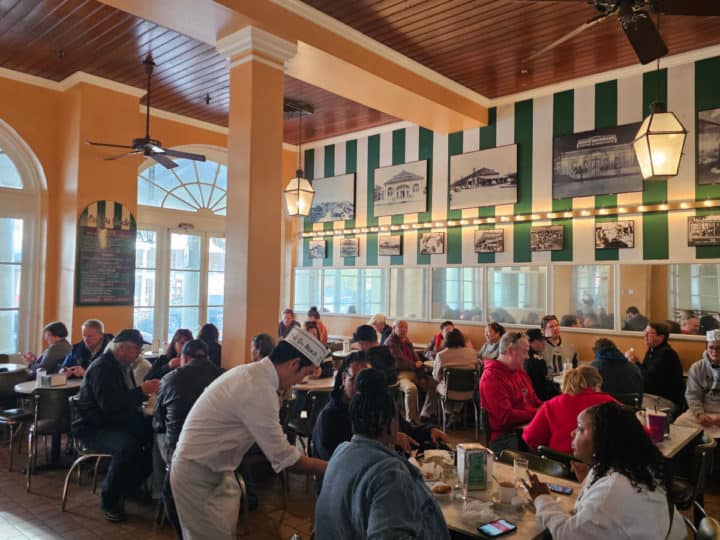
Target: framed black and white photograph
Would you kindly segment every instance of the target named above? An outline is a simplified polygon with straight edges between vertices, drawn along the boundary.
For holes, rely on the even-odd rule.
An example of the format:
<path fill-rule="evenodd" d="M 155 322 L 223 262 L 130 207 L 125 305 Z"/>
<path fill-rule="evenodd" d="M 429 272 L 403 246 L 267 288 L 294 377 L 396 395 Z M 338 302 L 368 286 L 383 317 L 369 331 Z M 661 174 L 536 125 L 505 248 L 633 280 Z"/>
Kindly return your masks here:
<path fill-rule="evenodd" d="M 504 229 L 497 229 L 493 230 L 478 230 L 474 232 L 474 253 L 495 253 L 504 251 Z"/>
<path fill-rule="evenodd" d="M 428 232 L 419 234 L 419 254 L 424 255 L 442 254 L 445 253 L 445 232 Z"/>
<path fill-rule="evenodd" d="M 552 225 L 548 226 L 530 227 L 530 243 L 531 251 L 547 251 L 562 250 L 564 246 L 564 227 L 561 225 Z"/>
<path fill-rule="evenodd" d="M 702 111 L 698 112 L 697 125 L 697 180 L 698 184 L 711 184 L 720 183 L 720 108 Z"/>
<path fill-rule="evenodd" d="M 394 166 L 379 168 L 374 170 L 374 217 L 423 212 L 427 211 L 427 160 L 423 160 Z"/>
<path fill-rule="evenodd" d="M 315 194 L 311 209 L 311 221 L 316 222 L 328 222 L 353 219 L 355 215 L 355 173 L 313 180 L 312 184 Z"/>
<path fill-rule="evenodd" d="M 357 237 L 351 238 L 340 238 L 340 257 L 355 257 L 359 256 L 359 241 Z"/>
<path fill-rule="evenodd" d="M 634 220 L 626 220 L 624 221 L 595 223 L 595 249 L 622 248 L 634 248 Z"/>
<path fill-rule="evenodd" d="M 715 246 L 720 245 L 720 216 L 694 216 L 688 217 L 688 246 Z"/>
<path fill-rule="evenodd" d="M 311 259 L 324 259 L 326 256 L 326 240 L 309 240 L 309 248 L 308 248 Z"/>
<path fill-rule="evenodd" d="M 555 138 L 553 146 L 553 176 L 552 181 L 553 199 L 612 194 L 628 192 L 638 192 L 643 190 L 643 178 L 632 145 L 641 123 L 634 123 L 615 127 L 595 130 Z"/>
<path fill-rule="evenodd" d="M 451 210 L 517 203 L 517 145 L 509 145 L 500 147 L 452 156 L 450 160 L 449 191 L 449 205 Z"/>
<path fill-rule="evenodd" d="M 380 256 L 398 256 L 402 254 L 402 235 L 379 235 L 378 250 Z"/>

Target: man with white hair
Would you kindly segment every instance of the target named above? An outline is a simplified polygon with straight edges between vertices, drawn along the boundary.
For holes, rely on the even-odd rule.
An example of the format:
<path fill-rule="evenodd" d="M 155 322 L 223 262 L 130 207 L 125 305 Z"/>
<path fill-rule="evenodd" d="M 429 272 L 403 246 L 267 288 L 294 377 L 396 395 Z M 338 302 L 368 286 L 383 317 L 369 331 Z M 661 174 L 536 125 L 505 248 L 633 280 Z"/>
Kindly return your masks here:
<path fill-rule="evenodd" d="M 720 438 L 720 330 L 711 330 L 706 333 L 707 346 L 702 358 L 690 367 L 688 374 L 685 396 L 688 403 L 689 409 L 676 420 L 676 424 L 686 425 L 703 429 L 707 437 Z"/>
<path fill-rule="evenodd" d="M 298 449 L 289 444 L 279 422 L 278 390 L 287 389 L 300 382 L 321 363 L 327 354 L 326 347 L 308 332 L 299 328 L 292 328 L 286 337 L 278 343 L 269 355 L 258 361 L 236 367 L 224 373 L 206 388 L 189 413 L 179 438 L 170 469 L 170 481 L 184 540 L 209 539 L 218 540 L 235 539 L 240 502 L 240 489 L 234 472 L 251 446 L 256 442 L 277 473 L 285 469 L 300 473 L 323 474 L 327 465 L 326 461 L 303 456 Z"/>
<path fill-rule="evenodd" d="M 65 357 L 61 366 L 62 372 L 69 376 L 83 377 L 90 364 L 104 352 L 107 346 L 113 338 L 113 334 L 108 333 L 104 333 L 104 326 L 101 320 L 94 319 L 88 319 L 82 323 L 81 330 L 82 340 L 73 345 L 71 352 Z"/>
<path fill-rule="evenodd" d="M 385 345 L 385 342 L 391 334 L 393 330 L 391 326 L 387 324 L 387 320 L 384 314 L 379 313 L 372 316 L 369 320 L 367 324 L 371 326 L 375 329 L 378 334 L 378 341 L 380 345 Z"/>

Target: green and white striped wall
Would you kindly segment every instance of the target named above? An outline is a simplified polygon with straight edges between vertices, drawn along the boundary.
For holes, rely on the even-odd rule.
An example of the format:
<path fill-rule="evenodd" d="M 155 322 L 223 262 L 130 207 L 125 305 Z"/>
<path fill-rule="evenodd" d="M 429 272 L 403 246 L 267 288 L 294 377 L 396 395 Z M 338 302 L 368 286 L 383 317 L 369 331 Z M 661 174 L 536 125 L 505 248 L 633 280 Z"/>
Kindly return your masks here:
<path fill-rule="evenodd" d="M 313 224 L 305 220 L 303 231 L 330 229 L 343 225 L 347 227 L 424 222 L 437 220 L 510 215 L 518 213 L 560 211 L 582 208 L 600 208 L 720 197 L 720 185 L 695 186 L 696 111 L 720 107 L 720 56 L 664 69 L 612 80 L 490 108 L 488 127 L 444 135 L 407 123 L 400 123 L 368 135 L 344 138 L 308 146 L 304 153 L 306 175 L 310 178 L 321 178 L 356 171 L 356 219 L 344 222 Z M 561 219 L 552 220 L 565 227 L 565 249 L 553 252 L 531 252 L 529 243 L 530 223 L 505 224 L 505 251 L 497 254 L 475 254 L 473 248 L 474 227 L 446 229 L 446 254 L 419 255 L 416 231 L 404 231 L 402 256 L 378 256 L 378 233 L 360 234 L 360 257 L 339 257 L 339 238 L 326 237 L 327 251 L 325 260 L 309 259 L 306 239 L 299 243 L 301 251 L 299 260 L 303 266 L 468 265 L 482 263 L 492 264 L 613 261 L 634 262 L 669 259 L 687 262 L 699 259 L 720 257 L 720 247 L 687 247 L 687 216 L 704 214 L 704 209 L 682 212 L 656 212 L 628 218 L 635 220 L 635 247 L 631 249 L 594 250 L 594 220 L 616 220 L 612 217 Z M 644 192 L 552 200 L 552 143 L 556 136 L 641 121 L 657 96 L 664 99 L 689 132 L 679 175 L 669 180 L 646 182 Z M 518 144 L 518 203 L 450 212 L 447 203 L 449 156 L 509 144 Z M 428 159 L 428 212 L 376 218 L 372 214 L 374 168 Z M 552 222 L 534 222 L 539 226 Z"/>

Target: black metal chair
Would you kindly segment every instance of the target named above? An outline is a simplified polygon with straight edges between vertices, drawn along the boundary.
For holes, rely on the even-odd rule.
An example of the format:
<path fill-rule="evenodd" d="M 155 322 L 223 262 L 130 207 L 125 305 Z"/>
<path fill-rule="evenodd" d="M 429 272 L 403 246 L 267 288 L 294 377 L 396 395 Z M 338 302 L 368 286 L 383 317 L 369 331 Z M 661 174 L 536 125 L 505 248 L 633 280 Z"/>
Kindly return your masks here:
<path fill-rule="evenodd" d="M 694 524 L 699 525 L 704 513 L 703 507 L 704 501 L 704 494 L 707 475 L 712 468 L 717 441 L 711 438 L 708 442 L 698 444 L 694 449 L 688 478 L 673 477 L 671 481 L 671 498 L 679 509 L 684 510 L 694 507 Z"/>
<path fill-rule="evenodd" d="M 33 422 L 29 429 L 28 444 L 28 460 L 26 468 L 26 490 L 30 491 L 32 473 L 37 462 L 37 436 L 55 436 L 60 437 L 70 431 L 70 416 L 68 400 L 68 394 L 78 392 L 78 387 L 64 389 L 42 388 L 34 389 L 31 398 L 33 405 Z"/>
<path fill-rule="evenodd" d="M 322 400 L 319 394 L 311 391 L 307 393 L 305 401 L 302 407 L 295 411 L 288 420 L 287 424 L 288 428 L 294 432 L 299 439 L 305 455 L 309 455 L 309 442 L 312 436 L 312 432 L 318 415 L 327 400 Z M 323 397 L 328 398 L 327 394 Z"/>
<path fill-rule="evenodd" d="M 459 401 L 465 404 L 469 402 L 472 407 L 474 415 L 475 435 L 477 441 L 479 437 L 479 413 L 477 404 L 475 400 L 475 392 L 477 391 L 479 378 L 479 370 L 474 368 L 472 369 L 447 367 L 443 369 L 443 381 L 444 391 L 439 394 L 442 418 L 443 431 L 447 431 L 447 412 L 446 408 L 448 400 L 455 401 Z"/>
<path fill-rule="evenodd" d="M 720 540 L 720 522 L 714 518 L 708 516 L 704 508 L 696 502 L 696 511 L 700 513 L 702 517 L 697 525 L 691 519 L 686 516 L 683 516 L 687 527 L 692 531 L 694 540 Z"/>
<path fill-rule="evenodd" d="M 22 428 L 30 423 L 33 417 L 33 411 L 29 409 L 16 407 L 5 409 L 0 411 L 0 424 L 4 424 L 8 427 L 9 435 L 9 471 L 12 471 L 14 454 L 13 449 L 15 440 Z M 14 390 L 15 385 L 28 380 L 28 375 L 26 370 L 21 371 L 0 373 L 0 403 L 5 404 L 16 400 L 16 394 Z M 19 439 L 18 454 L 22 447 L 22 438 Z"/>
<path fill-rule="evenodd" d="M 78 485 L 80 484 L 81 476 L 81 464 L 89 460 L 95 460 L 93 475 L 93 495 L 96 491 L 97 483 L 97 476 L 99 465 L 102 459 L 112 459 L 112 455 L 107 453 L 98 452 L 88 448 L 79 439 L 75 438 L 75 449 L 80 455 L 75 460 L 65 476 L 61 505 L 61 511 L 64 512 L 65 510 L 71 475 L 76 468 L 78 472 Z M 77 405 L 79 396 L 74 395 L 67 398 L 68 405 L 71 421 L 77 418 Z"/>
<path fill-rule="evenodd" d="M 621 393 L 611 394 L 616 400 L 623 404 L 633 408 L 638 409 L 642 408 L 642 394 L 636 392 L 634 393 Z"/>
<path fill-rule="evenodd" d="M 566 479 L 569 478 L 569 468 L 562 463 L 533 453 L 511 450 L 503 450 L 496 460 L 506 464 L 512 465 L 517 457 L 527 459 L 529 469 L 538 472 L 548 475 Z"/>

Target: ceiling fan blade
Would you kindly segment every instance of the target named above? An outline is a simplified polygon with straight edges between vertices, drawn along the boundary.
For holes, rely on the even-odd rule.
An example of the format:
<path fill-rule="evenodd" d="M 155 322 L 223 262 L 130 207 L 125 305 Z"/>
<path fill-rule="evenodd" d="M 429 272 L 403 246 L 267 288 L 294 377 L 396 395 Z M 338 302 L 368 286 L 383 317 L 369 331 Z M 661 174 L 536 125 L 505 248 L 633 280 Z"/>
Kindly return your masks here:
<path fill-rule="evenodd" d="M 646 64 L 664 56 L 669 52 L 649 14 L 642 16 L 638 13 L 631 21 L 621 24 L 626 35 L 642 64 Z"/>
<path fill-rule="evenodd" d="M 104 158 L 106 160 L 115 160 L 130 156 L 142 154 L 142 152 L 140 151 L 132 151 L 125 153 L 121 154 Z"/>
<path fill-rule="evenodd" d="M 172 157 L 192 160 L 197 161 L 206 161 L 206 157 L 203 155 L 191 153 L 170 149 L 164 149 L 164 153 L 168 156 L 172 156 Z"/>
<path fill-rule="evenodd" d="M 605 13 L 595 17 L 584 23 L 572 31 L 556 40 L 522 60 L 522 64 L 528 62 L 567 41 L 584 31 L 607 19 L 610 13 Z"/>
<path fill-rule="evenodd" d="M 117 148 L 134 149 L 134 147 L 132 146 L 107 143 L 96 142 L 90 141 L 86 141 L 86 144 L 94 146 L 112 147 Z"/>
<path fill-rule="evenodd" d="M 150 157 L 165 167 L 165 168 L 170 169 L 174 168 L 178 166 L 175 162 L 170 159 L 163 153 L 158 153 L 152 152 L 149 157 Z"/>
<path fill-rule="evenodd" d="M 709 16 L 720 16 L 720 3 L 716 0 L 654 0 L 651 4 L 654 11 L 660 13 L 670 15 Z"/>

